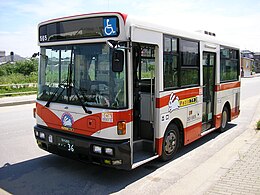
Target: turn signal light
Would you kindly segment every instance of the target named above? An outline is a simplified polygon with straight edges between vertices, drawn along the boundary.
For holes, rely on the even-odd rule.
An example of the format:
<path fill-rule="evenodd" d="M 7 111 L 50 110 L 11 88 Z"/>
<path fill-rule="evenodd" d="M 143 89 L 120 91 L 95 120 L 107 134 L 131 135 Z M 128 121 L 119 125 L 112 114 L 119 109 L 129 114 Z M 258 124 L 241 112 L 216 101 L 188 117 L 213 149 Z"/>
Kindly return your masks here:
<path fill-rule="evenodd" d="M 126 122 L 124 121 L 120 121 L 119 123 L 118 121 L 117 127 L 117 131 L 118 135 L 125 135 L 126 133 Z"/>

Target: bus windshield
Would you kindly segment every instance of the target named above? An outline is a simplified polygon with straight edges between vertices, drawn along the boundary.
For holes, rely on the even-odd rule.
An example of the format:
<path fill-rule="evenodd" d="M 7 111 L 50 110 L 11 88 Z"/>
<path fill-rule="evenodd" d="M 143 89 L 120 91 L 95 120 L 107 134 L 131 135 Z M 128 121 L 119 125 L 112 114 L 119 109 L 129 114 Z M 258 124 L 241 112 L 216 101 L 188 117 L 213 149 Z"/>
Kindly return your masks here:
<path fill-rule="evenodd" d="M 53 46 L 41 47 L 39 76 L 38 99 L 44 101 L 78 105 L 90 107 L 113 108 L 117 109 L 120 108 L 126 108 L 127 104 L 126 97 L 126 77 L 125 64 L 122 72 L 112 72 L 112 50 L 104 43 L 97 43 L 95 44 L 67 45 L 65 46 Z"/>

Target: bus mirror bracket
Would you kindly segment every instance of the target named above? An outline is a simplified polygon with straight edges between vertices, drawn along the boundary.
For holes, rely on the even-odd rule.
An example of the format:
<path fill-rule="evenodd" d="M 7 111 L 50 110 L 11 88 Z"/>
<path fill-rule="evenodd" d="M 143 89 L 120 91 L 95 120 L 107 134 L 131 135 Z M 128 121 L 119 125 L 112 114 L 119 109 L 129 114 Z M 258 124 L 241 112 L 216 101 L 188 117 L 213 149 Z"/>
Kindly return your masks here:
<path fill-rule="evenodd" d="M 32 58 L 35 58 L 40 55 L 38 51 L 37 53 L 33 53 Z"/>
<path fill-rule="evenodd" d="M 106 43 L 110 48 L 115 49 L 131 49 L 128 47 L 126 47 L 119 44 L 121 42 L 119 41 L 111 40 L 107 40 Z"/>
<path fill-rule="evenodd" d="M 119 42 L 114 40 L 107 40 L 106 43 L 109 47 L 113 49 L 118 47 L 119 46 Z"/>

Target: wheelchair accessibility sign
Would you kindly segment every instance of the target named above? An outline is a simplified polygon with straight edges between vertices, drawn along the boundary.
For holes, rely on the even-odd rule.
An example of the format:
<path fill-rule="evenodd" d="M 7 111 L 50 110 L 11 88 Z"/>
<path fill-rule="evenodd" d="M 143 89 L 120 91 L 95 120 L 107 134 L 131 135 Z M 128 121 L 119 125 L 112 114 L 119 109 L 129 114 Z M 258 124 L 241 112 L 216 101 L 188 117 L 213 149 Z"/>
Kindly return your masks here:
<path fill-rule="evenodd" d="M 104 36 L 116 36 L 117 34 L 117 19 L 115 18 L 104 18 L 103 21 L 104 27 L 103 31 L 104 29 Z"/>

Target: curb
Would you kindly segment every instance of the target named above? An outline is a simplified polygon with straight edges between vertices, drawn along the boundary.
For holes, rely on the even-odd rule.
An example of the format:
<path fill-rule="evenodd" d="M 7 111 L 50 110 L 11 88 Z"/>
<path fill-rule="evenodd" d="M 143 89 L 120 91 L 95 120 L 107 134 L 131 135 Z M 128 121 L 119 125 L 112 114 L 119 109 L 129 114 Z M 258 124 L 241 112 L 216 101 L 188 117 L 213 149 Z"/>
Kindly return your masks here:
<path fill-rule="evenodd" d="M 28 100 L 26 101 L 12 102 L 0 103 L 0 107 L 13 106 L 26 104 L 30 104 L 35 103 L 35 100 Z"/>

